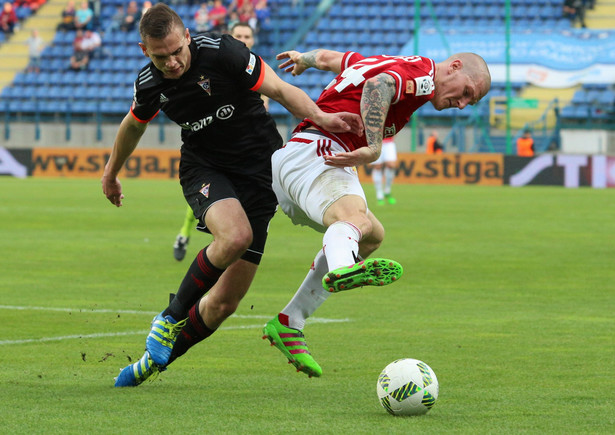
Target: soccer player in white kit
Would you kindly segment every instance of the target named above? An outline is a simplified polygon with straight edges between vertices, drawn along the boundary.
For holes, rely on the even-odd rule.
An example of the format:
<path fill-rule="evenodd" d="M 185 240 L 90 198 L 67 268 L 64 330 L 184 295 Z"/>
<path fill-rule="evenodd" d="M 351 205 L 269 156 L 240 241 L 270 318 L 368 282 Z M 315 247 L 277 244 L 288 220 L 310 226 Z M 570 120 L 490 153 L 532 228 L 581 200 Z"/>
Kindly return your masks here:
<path fill-rule="evenodd" d="M 386 203 L 393 205 L 397 202 L 391 193 L 393 181 L 396 175 L 397 155 L 396 145 L 393 138 L 385 138 L 382 142 L 381 156 L 372 163 L 372 180 L 375 188 L 377 203 L 379 205 L 383 205 Z"/>

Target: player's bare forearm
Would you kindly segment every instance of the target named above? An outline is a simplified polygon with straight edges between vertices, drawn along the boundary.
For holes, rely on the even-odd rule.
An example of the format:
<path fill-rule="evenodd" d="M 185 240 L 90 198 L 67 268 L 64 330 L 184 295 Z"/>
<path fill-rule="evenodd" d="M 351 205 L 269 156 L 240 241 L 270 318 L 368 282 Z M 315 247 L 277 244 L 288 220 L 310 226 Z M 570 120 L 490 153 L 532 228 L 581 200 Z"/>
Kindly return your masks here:
<path fill-rule="evenodd" d="M 121 184 L 117 176 L 122 167 L 137 145 L 147 126 L 147 123 L 140 123 L 134 119 L 129 112 L 120 125 L 110 157 L 105 167 L 101 182 L 103 192 L 110 202 L 118 207 L 122 205 L 123 196 L 122 191 Z"/>
<path fill-rule="evenodd" d="M 368 80 L 367 80 L 364 86 L 360 106 L 361 114 L 365 128 L 365 133 L 368 146 L 374 154 L 374 161 L 380 156 L 385 120 L 395 93 L 395 81 L 389 74 L 380 74 Z"/>
<path fill-rule="evenodd" d="M 136 147 L 147 126 L 147 123 L 141 123 L 135 120 L 130 112 L 125 117 L 121 123 L 115 138 L 114 146 L 109 159 L 105 167 L 105 173 L 112 176 L 116 176 L 128 158 L 132 153 Z"/>
<path fill-rule="evenodd" d="M 347 112 L 333 113 L 325 113 L 314 103 L 304 91 L 280 79 L 268 65 L 264 64 L 265 70 L 265 77 L 258 91 L 283 105 L 291 114 L 300 119 L 307 118 L 324 129 L 331 132 L 337 133 L 348 132 L 356 134 L 360 136 L 363 134 L 363 127 L 361 118 L 359 115 Z"/>
<path fill-rule="evenodd" d="M 303 53 L 295 51 L 289 51 L 281 53 L 276 56 L 276 60 L 289 59 L 278 67 L 295 75 L 299 75 L 309 68 L 314 68 L 325 71 L 331 71 L 339 74 L 341 71 L 341 63 L 344 53 L 323 49 L 317 49 Z"/>

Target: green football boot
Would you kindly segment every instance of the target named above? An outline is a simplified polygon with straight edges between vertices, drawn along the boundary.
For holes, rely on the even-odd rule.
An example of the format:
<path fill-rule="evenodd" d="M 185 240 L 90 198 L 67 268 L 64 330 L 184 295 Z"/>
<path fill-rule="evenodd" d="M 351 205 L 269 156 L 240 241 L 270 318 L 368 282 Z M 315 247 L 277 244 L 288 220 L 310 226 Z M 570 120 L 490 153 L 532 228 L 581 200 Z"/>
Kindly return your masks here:
<path fill-rule="evenodd" d="M 353 265 L 336 269 L 326 274 L 323 278 L 322 283 L 324 289 L 330 292 L 338 292 L 364 286 L 384 286 L 396 281 L 403 275 L 403 268 L 397 261 L 380 258 L 374 258 L 362 261 Z"/>
<path fill-rule="evenodd" d="M 322 370 L 318 363 L 314 360 L 309 351 L 303 334 L 301 330 L 290 328 L 281 324 L 277 316 L 265 324 L 263 331 L 263 339 L 268 339 L 272 346 L 276 347 L 286 356 L 288 360 L 297 370 L 305 373 L 310 377 L 320 377 L 322 374 Z"/>
<path fill-rule="evenodd" d="M 396 198 L 395 198 L 390 194 L 385 194 L 386 201 L 391 205 L 395 205 L 397 202 Z"/>

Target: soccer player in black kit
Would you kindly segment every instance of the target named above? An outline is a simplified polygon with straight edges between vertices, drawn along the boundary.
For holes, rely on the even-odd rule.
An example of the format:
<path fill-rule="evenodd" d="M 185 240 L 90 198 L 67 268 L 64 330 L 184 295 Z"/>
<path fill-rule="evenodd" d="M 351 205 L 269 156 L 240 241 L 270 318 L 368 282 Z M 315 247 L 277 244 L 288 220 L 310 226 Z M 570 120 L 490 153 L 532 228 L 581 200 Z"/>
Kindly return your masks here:
<path fill-rule="evenodd" d="M 301 90 L 281 80 L 268 65 L 242 43 L 229 36 L 206 33 L 192 37 L 179 16 L 162 2 L 146 11 L 140 22 L 141 50 L 152 61 L 138 73 L 132 107 L 121 123 L 101 181 L 103 192 L 112 204 L 121 207 L 123 197 L 121 184 L 117 176 L 121 168 L 137 145 L 148 124 L 160 110 L 181 127 L 182 144 L 179 176 L 184 195 L 199 222 L 198 228 L 213 234 L 213 241 L 196 255 L 169 306 L 152 320 L 144 355 L 139 361 L 122 369 L 114 384 L 119 387 L 137 385 L 160 371 L 195 344 L 211 335 L 234 312 L 253 280 L 265 246 L 268 224 L 275 212 L 277 202 L 271 186 L 271 154 L 282 145 L 282 140 L 257 91 L 277 101 L 298 118 L 308 118 L 332 131 L 362 133 L 361 117 L 348 113 L 325 113 Z"/>

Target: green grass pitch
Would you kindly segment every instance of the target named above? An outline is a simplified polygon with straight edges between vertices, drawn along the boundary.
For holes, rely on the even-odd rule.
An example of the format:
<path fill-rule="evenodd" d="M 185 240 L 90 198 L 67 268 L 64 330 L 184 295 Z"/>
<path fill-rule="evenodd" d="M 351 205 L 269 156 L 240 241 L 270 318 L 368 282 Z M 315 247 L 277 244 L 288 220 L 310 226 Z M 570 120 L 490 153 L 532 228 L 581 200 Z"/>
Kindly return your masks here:
<path fill-rule="evenodd" d="M 194 232 L 185 262 L 174 261 L 171 246 L 183 220 L 185 205 L 178 182 L 122 179 L 126 198 L 118 210 L 103 197 L 98 180 L 68 179 L 16 179 L 2 176 L 0 180 L 0 316 L 0 425 L 2 433 L 109 433 L 280 434 L 292 432 L 317 434 L 470 433 L 612 433 L 615 419 L 615 190 L 569 189 L 554 187 L 394 186 L 398 205 L 376 207 L 371 185 L 364 186 L 372 207 L 388 231 L 378 255 L 398 260 L 406 270 L 401 280 L 389 286 L 364 288 L 332 295 L 306 326 L 305 333 L 312 353 L 325 372 L 321 378 L 308 379 L 288 365 L 280 352 L 261 339 L 261 325 L 283 307 L 297 288 L 321 243 L 321 236 L 309 229 L 294 227 L 281 212 L 272 221 L 266 253 L 254 284 L 239 309 L 216 334 L 187 353 L 156 380 L 136 388 L 114 389 L 113 380 L 121 367 L 141 356 L 150 319 L 166 305 L 169 292 L 175 291 L 196 251 L 208 243 L 209 236 Z M 402 357 L 420 358 L 433 368 L 440 382 L 440 398 L 432 410 L 424 417 L 402 418 L 389 416 L 376 400 L 376 377 L 389 362 Z"/>

